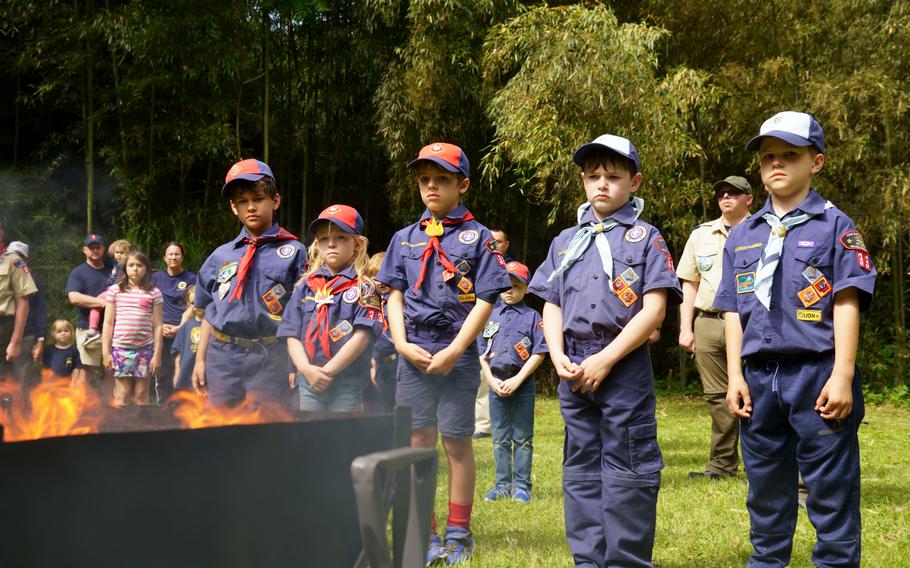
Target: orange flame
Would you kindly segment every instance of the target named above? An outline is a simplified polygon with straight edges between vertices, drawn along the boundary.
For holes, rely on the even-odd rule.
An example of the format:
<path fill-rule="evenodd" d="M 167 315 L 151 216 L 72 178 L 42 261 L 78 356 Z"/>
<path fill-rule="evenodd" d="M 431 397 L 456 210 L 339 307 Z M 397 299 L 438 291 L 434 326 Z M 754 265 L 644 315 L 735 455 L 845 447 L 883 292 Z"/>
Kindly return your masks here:
<path fill-rule="evenodd" d="M 29 392 L 26 400 L 18 382 L 14 380 L 0 381 L 0 397 L 5 398 L 5 404 L 0 405 L 0 423 L 3 427 L 3 439 L 7 442 L 34 440 L 39 438 L 87 434 L 97 432 L 100 419 L 100 401 L 98 395 L 83 381 L 72 381 L 68 378 L 54 378 L 50 373 Z"/>
<path fill-rule="evenodd" d="M 248 396 L 240 405 L 231 408 L 215 406 L 207 403 L 205 399 L 192 391 L 178 391 L 168 401 L 168 405 L 176 405 L 172 412 L 173 416 L 179 420 L 184 427 L 192 429 L 236 425 L 243 425 L 282 422 L 294 422 L 294 417 L 289 411 L 277 404 L 256 401 Z"/>

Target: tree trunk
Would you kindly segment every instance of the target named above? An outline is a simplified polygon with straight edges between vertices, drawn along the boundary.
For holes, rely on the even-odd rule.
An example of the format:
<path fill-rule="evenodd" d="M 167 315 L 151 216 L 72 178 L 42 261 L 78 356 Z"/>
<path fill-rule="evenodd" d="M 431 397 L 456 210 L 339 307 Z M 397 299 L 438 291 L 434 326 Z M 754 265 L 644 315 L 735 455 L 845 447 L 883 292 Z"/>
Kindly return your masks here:
<path fill-rule="evenodd" d="M 94 194 L 94 106 L 93 98 L 94 90 L 93 61 L 91 42 L 91 35 L 86 29 L 85 40 L 85 69 L 86 73 L 85 94 L 83 98 L 83 115 L 85 126 L 86 203 L 87 232 L 92 234 L 94 226 L 93 208 Z M 84 18 L 84 24 L 88 29 L 93 10 L 93 0 L 87 0 Z"/>
<path fill-rule="evenodd" d="M 263 57 L 264 78 L 263 95 L 263 161 L 269 163 L 269 118 L 270 114 L 269 110 L 270 88 L 270 29 L 270 18 L 268 9 L 263 9 L 263 40 L 264 44 Z"/>
<path fill-rule="evenodd" d="M 14 122 L 13 145 L 13 167 L 15 170 L 18 166 L 19 143 L 20 135 L 20 106 L 21 84 L 21 75 L 17 73 L 16 78 L 16 90 L 14 104 Z"/>

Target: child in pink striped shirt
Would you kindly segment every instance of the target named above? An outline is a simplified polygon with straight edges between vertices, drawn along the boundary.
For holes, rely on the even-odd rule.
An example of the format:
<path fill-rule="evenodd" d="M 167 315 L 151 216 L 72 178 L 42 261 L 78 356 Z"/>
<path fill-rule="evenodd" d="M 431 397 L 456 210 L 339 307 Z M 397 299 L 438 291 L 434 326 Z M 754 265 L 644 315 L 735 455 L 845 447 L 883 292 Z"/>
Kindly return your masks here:
<path fill-rule="evenodd" d="M 163 308 L 163 299 L 160 291 L 152 285 L 149 260 L 142 252 L 130 252 L 116 284 L 108 288 L 104 318 L 102 352 L 105 367 L 113 371 L 115 381 L 113 397 L 115 406 L 122 406 L 128 403 L 148 404 L 149 382 L 150 376 L 156 373 L 161 363 Z"/>

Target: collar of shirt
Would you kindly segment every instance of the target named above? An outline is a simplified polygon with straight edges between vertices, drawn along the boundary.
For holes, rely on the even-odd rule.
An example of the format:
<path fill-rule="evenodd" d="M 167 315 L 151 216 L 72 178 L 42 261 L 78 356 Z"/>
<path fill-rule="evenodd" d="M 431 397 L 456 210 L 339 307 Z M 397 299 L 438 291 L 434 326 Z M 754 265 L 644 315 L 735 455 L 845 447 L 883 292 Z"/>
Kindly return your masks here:
<path fill-rule="evenodd" d="M 816 215 L 824 213 L 826 205 L 826 200 L 819 195 L 814 189 L 810 188 L 809 193 L 802 203 L 783 216 L 786 217 L 799 211 Z M 745 222 L 749 222 L 754 227 L 766 223 L 762 216 L 766 213 L 770 213 L 775 214 L 770 195 L 761 209 L 747 218 Z"/>
<path fill-rule="evenodd" d="M 500 301 L 497 303 L 502 305 L 496 305 L 495 311 L 496 315 L 501 315 L 510 310 L 519 311 L 519 307 L 524 304 L 523 299 L 522 301 L 512 305 L 506 304 L 507 303 Z"/>
<path fill-rule="evenodd" d="M 630 200 L 630 201 L 608 216 L 615 219 L 624 225 L 632 225 L 637 218 L 635 211 Z M 582 216 L 579 225 L 584 225 L 591 222 L 597 223 L 601 222 L 594 215 L 593 207 L 590 207 Z"/>
<path fill-rule="evenodd" d="M 469 212 L 463 204 L 459 204 L 456 208 L 449 212 L 446 216 L 447 219 L 459 219 L 465 216 Z M 425 209 L 420 218 L 420 221 L 428 220 L 432 215 L 428 209 Z"/>
<path fill-rule="evenodd" d="M 239 246 L 246 246 L 243 242 L 243 238 L 252 238 L 245 226 L 231 243 L 232 243 L 235 248 Z M 274 223 L 271 227 L 260 235 L 260 239 L 262 237 L 277 236 L 279 229 L 279 223 Z"/>
<path fill-rule="evenodd" d="M 323 265 L 313 273 L 313 275 L 322 276 L 329 282 L 335 276 L 342 276 L 350 280 L 354 280 L 357 276 L 353 266 L 350 265 L 346 267 L 341 271 L 334 275 L 332 275 L 328 268 Z"/>

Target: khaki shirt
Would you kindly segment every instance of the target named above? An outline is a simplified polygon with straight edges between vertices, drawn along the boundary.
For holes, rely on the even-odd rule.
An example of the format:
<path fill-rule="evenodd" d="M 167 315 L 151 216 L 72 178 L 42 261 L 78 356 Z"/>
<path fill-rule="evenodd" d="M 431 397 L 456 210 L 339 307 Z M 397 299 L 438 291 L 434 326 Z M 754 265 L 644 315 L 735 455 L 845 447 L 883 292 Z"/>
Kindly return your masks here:
<path fill-rule="evenodd" d="M 681 279 L 698 283 L 698 289 L 695 301 L 695 308 L 702 311 L 717 312 L 713 307 L 714 298 L 722 276 L 722 262 L 724 246 L 729 233 L 725 226 L 722 217 L 712 221 L 701 224 L 690 235 L 678 264 L 677 275 Z"/>
<path fill-rule="evenodd" d="M 15 300 L 38 291 L 25 261 L 13 252 L 0 255 L 0 316 L 11 316 L 15 314 Z"/>

